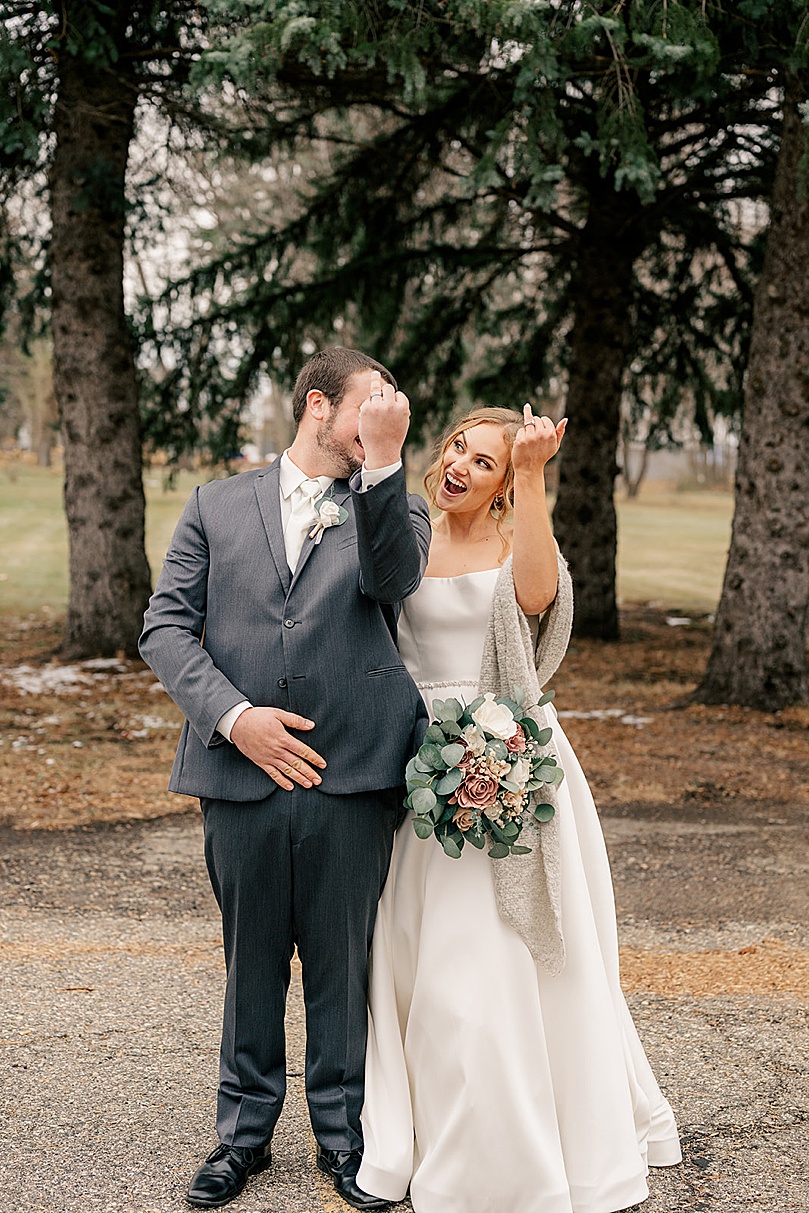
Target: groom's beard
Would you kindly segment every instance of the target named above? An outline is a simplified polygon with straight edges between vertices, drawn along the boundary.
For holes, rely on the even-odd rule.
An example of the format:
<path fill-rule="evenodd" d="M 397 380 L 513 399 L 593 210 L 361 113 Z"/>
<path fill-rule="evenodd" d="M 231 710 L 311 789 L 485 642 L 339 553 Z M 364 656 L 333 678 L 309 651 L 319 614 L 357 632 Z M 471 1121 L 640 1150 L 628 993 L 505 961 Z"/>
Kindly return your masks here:
<path fill-rule="evenodd" d="M 334 420 L 333 415 L 319 427 L 316 433 L 316 443 L 319 450 L 329 461 L 329 470 L 336 468 L 335 478 L 348 479 L 351 475 L 362 467 L 363 459 L 352 450 L 345 449 L 333 436 Z"/>

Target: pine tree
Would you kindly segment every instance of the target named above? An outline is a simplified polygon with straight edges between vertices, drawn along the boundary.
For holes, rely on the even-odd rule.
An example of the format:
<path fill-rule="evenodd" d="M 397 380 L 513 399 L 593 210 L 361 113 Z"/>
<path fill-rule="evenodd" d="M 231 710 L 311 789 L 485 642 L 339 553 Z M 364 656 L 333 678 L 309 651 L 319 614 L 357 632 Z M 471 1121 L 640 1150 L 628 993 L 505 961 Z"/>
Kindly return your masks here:
<path fill-rule="evenodd" d="M 126 170 L 138 104 L 144 96 L 178 108 L 200 26 L 198 6 L 189 1 L 168 7 L 152 3 L 102 3 L 98 0 L 58 0 L 54 3 L 16 3 L 5 19 L 0 40 L 0 183 L 5 197 L 23 182 L 46 180 L 51 226 L 48 242 L 46 289 L 40 299 L 50 312 L 54 357 L 54 379 L 65 459 L 65 500 L 70 544 L 70 591 L 63 651 L 70 658 L 135 652 L 151 584 L 144 544 L 144 498 L 141 473 L 141 437 L 135 356 L 123 299 L 123 259 L 127 213 Z M 10 231 L 5 246 L 5 300 L 12 291 L 14 242 Z"/>
<path fill-rule="evenodd" d="M 763 271 L 756 291 L 751 349 L 746 382 L 744 418 L 736 481 L 736 500 L 732 536 L 708 667 L 695 698 L 704 703 L 734 703 L 771 711 L 809 700 L 806 653 L 807 624 L 809 620 L 809 173 L 809 125 L 802 117 L 809 119 L 809 69 L 788 68 L 784 85 L 783 131 L 771 207 L 771 222 Z"/>
<path fill-rule="evenodd" d="M 305 156 L 313 138 L 326 148 L 292 220 L 272 225 L 174 288 L 183 315 L 197 302 L 197 322 L 177 326 L 169 336 L 179 374 L 163 391 L 221 398 L 247 392 L 262 372 L 291 376 L 300 359 L 302 342 L 334 340 L 335 330 L 392 362 L 415 399 L 416 430 L 433 428 L 466 396 L 519 405 L 561 375 L 567 376 L 567 434 L 554 522 L 576 582 L 578 633 L 616 637 L 614 484 L 621 395 L 640 378 L 694 392 L 706 430 L 711 408 L 738 406 L 751 297 L 750 255 L 733 201 L 766 191 L 775 154 L 766 74 L 724 73 L 710 4 L 693 3 L 558 5 L 453 2 L 428 4 L 251 3 L 243 8 L 244 29 L 202 61 L 249 92 L 260 121 L 245 144 L 256 156 L 282 144 Z M 674 407 L 678 396 L 669 386 L 660 392 L 661 406 Z"/>

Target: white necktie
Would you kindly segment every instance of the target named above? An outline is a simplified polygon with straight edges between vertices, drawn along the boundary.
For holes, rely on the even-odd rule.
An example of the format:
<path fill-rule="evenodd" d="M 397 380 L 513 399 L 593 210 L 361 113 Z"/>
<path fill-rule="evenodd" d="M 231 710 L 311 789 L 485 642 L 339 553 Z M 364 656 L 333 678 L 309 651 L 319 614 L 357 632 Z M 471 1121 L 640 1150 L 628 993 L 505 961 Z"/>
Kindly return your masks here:
<path fill-rule="evenodd" d="M 321 495 L 321 486 L 317 480 L 307 479 L 294 491 L 292 509 L 284 533 L 285 549 L 290 570 L 295 570 L 306 536 L 318 519 L 318 515 L 314 505 L 315 499 Z"/>

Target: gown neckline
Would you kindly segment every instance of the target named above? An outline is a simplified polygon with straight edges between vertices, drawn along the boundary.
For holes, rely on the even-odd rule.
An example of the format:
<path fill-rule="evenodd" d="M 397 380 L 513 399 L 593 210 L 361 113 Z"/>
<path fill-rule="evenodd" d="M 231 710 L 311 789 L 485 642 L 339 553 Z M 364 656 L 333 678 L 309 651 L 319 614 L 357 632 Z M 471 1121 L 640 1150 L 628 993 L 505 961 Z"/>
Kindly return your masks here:
<path fill-rule="evenodd" d="M 470 571 L 453 575 L 445 576 L 424 575 L 421 581 L 453 581 L 463 577 L 475 576 L 485 573 L 500 572 L 503 566 L 502 565 L 486 569 Z"/>

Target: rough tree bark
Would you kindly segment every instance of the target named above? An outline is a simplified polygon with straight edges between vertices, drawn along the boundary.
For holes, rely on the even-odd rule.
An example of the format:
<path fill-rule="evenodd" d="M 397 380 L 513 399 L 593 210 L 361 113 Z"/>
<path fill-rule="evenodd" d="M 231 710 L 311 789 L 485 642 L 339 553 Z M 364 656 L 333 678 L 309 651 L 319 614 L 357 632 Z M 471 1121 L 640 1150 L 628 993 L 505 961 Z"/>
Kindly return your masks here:
<path fill-rule="evenodd" d="M 52 232 L 50 252 L 55 388 L 60 416 L 65 465 L 64 498 L 69 530 L 70 588 L 63 652 L 71 658 L 134 653 L 151 584 L 144 543 L 144 502 L 137 378 L 123 304 L 124 183 L 137 94 L 134 82 L 129 88 L 119 59 L 114 75 L 105 65 L 106 58 L 62 50 L 54 122 L 56 145 L 50 177 Z M 97 39 L 98 20 L 109 22 L 108 37 L 123 42 L 127 5 L 117 4 L 114 13 L 101 17 L 99 5 L 77 2 L 70 4 L 70 22 L 83 46 Z"/>
<path fill-rule="evenodd" d="M 631 336 L 634 263 L 642 248 L 638 219 L 639 204 L 628 194 L 617 194 L 604 183 L 602 189 L 593 189 L 590 211 L 581 237 L 574 318 L 570 339 L 570 376 L 565 410 L 571 421 L 560 459 L 559 490 L 553 514 L 555 535 L 569 563 L 575 590 L 574 633 L 606 640 L 618 639 L 619 627 L 615 583 L 616 571 L 617 523 L 614 500 L 621 393 Z"/>
<path fill-rule="evenodd" d="M 771 206 L 771 221 L 765 260 L 754 304 L 752 337 L 745 389 L 744 416 L 735 487 L 735 507 L 731 543 L 707 671 L 694 697 L 702 703 L 728 703 L 773 710 L 809 699 L 805 645 L 809 596 L 809 175 L 806 164 L 809 136 L 796 107 L 809 96 L 809 73 L 787 76 L 782 137 Z"/>

